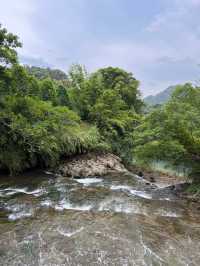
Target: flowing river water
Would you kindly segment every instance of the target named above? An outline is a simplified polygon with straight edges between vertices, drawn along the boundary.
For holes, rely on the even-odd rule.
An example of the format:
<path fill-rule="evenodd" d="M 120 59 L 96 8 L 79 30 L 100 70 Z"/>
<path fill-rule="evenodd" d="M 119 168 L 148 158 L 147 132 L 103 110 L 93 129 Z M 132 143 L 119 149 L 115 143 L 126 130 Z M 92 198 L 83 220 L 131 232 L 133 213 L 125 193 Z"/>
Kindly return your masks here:
<path fill-rule="evenodd" d="M 5 266 L 24 265 L 33 266 L 92 265 L 130 265 L 145 266 L 170 265 L 174 266 L 179 265 L 200 266 L 200 212 L 198 204 L 189 200 L 179 199 L 169 191 L 159 194 L 159 190 L 130 173 L 109 175 L 101 178 L 97 177 L 82 179 L 76 179 L 37 172 L 32 172 L 16 178 L 0 177 L 0 265 Z"/>

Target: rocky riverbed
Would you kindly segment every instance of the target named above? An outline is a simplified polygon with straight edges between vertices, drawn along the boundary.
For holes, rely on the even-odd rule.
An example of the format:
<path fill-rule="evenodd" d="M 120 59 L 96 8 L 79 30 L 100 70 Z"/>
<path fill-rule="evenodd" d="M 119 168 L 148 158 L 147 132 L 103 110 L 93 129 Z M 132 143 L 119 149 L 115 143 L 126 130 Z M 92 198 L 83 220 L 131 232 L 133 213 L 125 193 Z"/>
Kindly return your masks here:
<path fill-rule="evenodd" d="M 87 176 L 83 176 L 78 172 L 70 172 L 66 174 L 37 171 L 30 172 L 17 177 L 0 176 L 0 265 L 5 266 L 25 265 L 32 266 L 81 265 L 85 266 L 102 265 L 111 265 L 115 266 L 128 265 L 144 266 L 157 265 L 183 266 L 190 265 L 199 266 L 200 256 L 200 215 L 199 204 L 188 199 L 179 198 L 173 190 L 164 190 L 134 174 L 121 167 L 119 172 L 117 167 L 111 164 L 101 176 L 92 176 L 90 171 L 83 173 Z M 72 160 L 69 165 L 75 165 Z M 78 162 L 79 167 L 83 163 Z"/>

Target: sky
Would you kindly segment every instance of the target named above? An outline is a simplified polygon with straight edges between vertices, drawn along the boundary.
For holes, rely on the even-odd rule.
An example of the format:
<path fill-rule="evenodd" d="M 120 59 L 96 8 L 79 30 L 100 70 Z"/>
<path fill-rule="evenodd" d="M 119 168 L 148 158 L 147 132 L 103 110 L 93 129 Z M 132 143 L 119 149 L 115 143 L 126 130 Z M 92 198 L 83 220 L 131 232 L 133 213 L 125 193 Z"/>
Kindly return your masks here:
<path fill-rule="evenodd" d="M 84 64 L 90 73 L 99 68 L 110 66 L 119 67 L 131 72 L 140 82 L 140 86 L 143 96 L 154 94 L 172 85 L 188 82 L 194 82 L 200 79 L 200 0 L 0 0 L 0 23 L 10 31 L 18 35 L 23 43 L 23 48 L 18 51 L 21 63 L 38 66 L 57 68 L 66 71 L 72 63 Z"/>

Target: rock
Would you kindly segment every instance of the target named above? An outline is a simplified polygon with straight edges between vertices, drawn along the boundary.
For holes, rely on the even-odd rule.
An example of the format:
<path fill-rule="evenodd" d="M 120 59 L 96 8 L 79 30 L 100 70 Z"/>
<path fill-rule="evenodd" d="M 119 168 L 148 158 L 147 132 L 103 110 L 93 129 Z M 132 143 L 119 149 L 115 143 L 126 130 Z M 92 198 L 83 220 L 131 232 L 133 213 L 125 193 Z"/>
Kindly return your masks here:
<path fill-rule="evenodd" d="M 144 177 L 143 172 L 139 171 L 138 174 L 139 177 Z"/>
<path fill-rule="evenodd" d="M 179 184 L 171 185 L 169 186 L 157 189 L 154 193 L 154 196 L 159 197 L 175 197 L 175 198 L 180 196 L 184 194 L 181 194 L 184 192 L 187 187 L 188 189 L 189 184 L 187 183 L 181 183 Z"/>
<path fill-rule="evenodd" d="M 151 176 L 150 178 L 150 182 L 155 183 L 156 182 L 154 177 Z"/>
<path fill-rule="evenodd" d="M 120 158 L 112 154 L 102 154 L 98 155 L 94 154 L 88 154 L 86 155 L 82 155 L 75 158 L 69 161 L 69 160 L 65 162 L 59 167 L 58 172 L 60 173 L 64 176 L 71 176 L 77 178 L 87 177 L 92 176 L 102 176 L 108 174 L 106 173 L 115 172 L 125 172 L 127 171 L 123 164 L 122 163 Z"/>
<path fill-rule="evenodd" d="M 181 184 L 177 184 L 173 186 L 175 191 L 178 193 L 184 192 L 189 186 L 191 184 L 185 183 L 179 183 Z"/>

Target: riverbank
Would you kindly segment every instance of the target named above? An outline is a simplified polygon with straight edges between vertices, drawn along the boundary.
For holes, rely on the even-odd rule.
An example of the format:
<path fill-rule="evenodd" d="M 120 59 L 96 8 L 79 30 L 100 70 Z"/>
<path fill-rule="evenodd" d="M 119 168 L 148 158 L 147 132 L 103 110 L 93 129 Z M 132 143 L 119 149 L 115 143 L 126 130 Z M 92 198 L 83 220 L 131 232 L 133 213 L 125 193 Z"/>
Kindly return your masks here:
<path fill-rule="evenodd" d="M 176 175 L 172 175 L 168 173 L 156 170 L 154 170 L 149 167 L 143 167 L 136 165 L 128 165 L 126 166 L 129 171 L 133 172 L 143 178 L 150 182 L 155 183 L 160 187 L 160 188 L 178 184 L 180 184 L 188 182 L 188 178 L 186 177 L 181 177 Z"/>
<path fill-rule="evenodd" d="M 97 177 L 102 177 L 113 173 L 122 174 L 128 172 L 138 176 L 147 181 L 147 183 L 152 185 L 164 194 L 166 189 L 166 191 L 170 190 L 180 198 L 188 198 L 194 200 L 200 200 L 200 186 L 195 184 L 191 184 L 187 177 L 182 177 L 159 171 L 156 171 L 150 168 L 147 168 L 135 165 L 124 165 L 121 159 L 117 156 L 110 153 L 95 152 L 91 152 L 85 154 L 69 157 L 65 159 L 61 162 L 57 168 L 53 168 L 44 170 L 46 172 L 51 172 L 57 175 L 60 175 L 64 177 L 70 177 L 78 179 L 80 178 Z"/>
<path fill-rule="evenodd" d="M 178 197 L 183 198 L 191 199 L 195 201 L 200 201 L 200 184 L 193 184 L 191 180 L 187 177 L 183 177 L 175 175 L 172 175 L 168 173 L 160 171 L 156 171 L 152 169 L 147 167 L 143 167 L 135 165 L 128 165 L 126 166 L 129 171 L 134 173 L 140 176 L 146 180 L 150 182 L 155 184 L 158 188 L 163 189 L 163 191 L 166 189 L 170 189 L 174 191 L 174 192 Z"/>
<path fill-rule="evenodd" d="M 114 173 L 119 173 L 117 174 L 128 172 L 128 171 L 138 176 L 147 181 L 147 183 L 154 185 L 158 190 L 158 192 L 164 193 L 171 190 L 172 193 L 181 198 L 188 198 L 194 200 L 200 200 L 200 189 L 195 191 L 196 185 L 194 186 L 188 178 L 170 174 L 165 172 L 157 171 L 150 168 L 147 168 L 135 165 L 124 165 L 121 159 L 117 156 L 110 153 L 95 153 L 91 153 L 75 156 L 71 158 L 64 160 L 56 171 L 59 174 L 66 177 L 83 178 L 103 176 Z"/>

